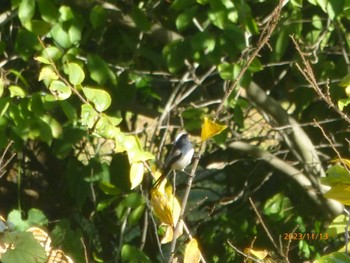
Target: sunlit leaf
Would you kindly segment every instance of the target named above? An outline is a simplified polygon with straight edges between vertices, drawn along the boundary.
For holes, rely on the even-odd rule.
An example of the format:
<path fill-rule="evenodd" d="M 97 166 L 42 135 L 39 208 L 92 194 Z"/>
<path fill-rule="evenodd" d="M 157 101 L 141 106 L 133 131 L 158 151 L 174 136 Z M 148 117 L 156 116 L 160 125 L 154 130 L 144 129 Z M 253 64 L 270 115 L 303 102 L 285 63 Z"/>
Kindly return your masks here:
<path fill-rule="evenodd" d="M 330 162 L 335 163 L 339 163 L 337 162 L 341 163 L 343 163 L 348 167 L 346 168 L 350 169 L 350 160 L 348 159 L 343 158 L 341 159 L 335 159 Z"/>
<path fill-rule="evenodd" d="M 46 47 L 42 52 L 41 56 L 45 58 L 50 61 L 50 60 L 55 61 L 61 58 L 62 56 L 62 51 L 56 47 L 54 46 L 48 46 L 50 47 Z"/>
<path fill-rule="evenodd" d="M 151 192 L 151 204 L 153 208 L 153 210 L 155 214 L 161 221 L 161 222 L 171 226 L 175 225 L 174 224 L 172 214 L 171 204 L 169 202 L 168 196 L 163 192 L 162 192 L 157 189 L 153 189 Z"/>
<path fill-rule="evenodd" d="M 55 81 L 52 81 L 49 87 L 49 89 L 54 96 L 59 100 L 63 100 L 67 99 L 71 96 L 72 92 L 70 87 L 68 87 L 64 82 L 57 80 L 53 80 Z"/>
<path fill-rule="evenodd" d="M 121 254 L 122 262 L 135 262 L 152 263 L 152 262 L 144 252 L 135 247 L 126 244 L 122 246 Z"/>
<path fill-rule="evenodd" d="M 344 184 L 337 184 L 328 191 L 329 192 L 324 193 L 324 197 L 334 199 L 341 203 L 345 205 L 350 205 L 350 185 Z"/>
<path fill-rule="evenodd" d="M 316 263 L 349 263 L 350 261 L 350 259 L 346 252 L 334 252 L 327 255 L 322 256 L 320 259 L 313 261 Z"/>
<path fill-rule="evenodd" d="M 69 81 L 74 85 L 78 85 L 82 83 L 85 77 L 85 74 L 83 70 L 78 64 L 74 63 L 68 63 L 69 75 Z"/>
<path fill-rule="evenodd" d="M 10 87 L 9 85 L 10 96 L 13 97 L 17 97 L 22 98 L 26 97 L 26 91 L 19 86 L 15 85 L 11 85 Z"/>
<path fill-rule="evenodd" d="M 81 107 L 81 120 L 82 124 L 88 127 L 88 128 L 92 128 L 95 124 L 97 121 L 99 117 L 98 113 L 96 112 L 90 104 L 83 104 Z"/>
<path fill-rule="evenodd" d="M 343 234 L 345 231 L 346 226 L 349 222 L 349 217 L 343 214 L 338 216 L 337 216 L 328 227 L 327 231 L 327 235 L 328 233 L 330 237 L 335 237 L 339 235 L 339 234 Z"/>
<path fill-rule="evenodd" d="M 329 176 L 321 178 L 321 183 L 330 186 L 334 186 L 338 184 L 349 184 L 350 186 L 350 175 L 347 169 L 344 167 L 340 165 L 332 165 L 327 171 L 327 175 Z"/>
<path fill-rule="evenodd" d="M 26 232 L 6 232 L 1 240 L 4 242 L 12 245 L 11 249 L 7 249 L 7 251 L 2 255 L 1 260 L 4 263 L 24 262 L 29 263 L 42 263 L 46 262 L 47 258 L 44 248 L 36 241 L 32 233 Z"/>
<path fill-rule="evenodd" d="M 142 162 L 133 162 L 135 163 L 131 163 L 130 171 L 130 175 L 131 189 L 133 189 L 138 186 L 142 182 L 144 173 L 144 166 Z"/>
<path fill-rule="evenodd" d="M 111 98 L 108 92 L 105 91 L 101 89 L 97 89 L 84 87 L 83 89 L 84 95 L 85 93 L 86 98 L 94 104 L 97 111 L 102 112 L 109 108 L 109 107 L 111 104 Z"/>
<path fill-rule="evenodd" d="M 23 25 L 24 25 L 31 20 L 34 15 L 35 11 L 35 0 L 22 0 L 20 3 L 18 11 L 18 16 L 22 24 Z"/>
<path fill-rule="evenodd" d="M 193 23 L 192 21 L 195 16 L 197 11 L 197 7 L 195 6 L 193 7 L 188 9 L 181 13 L 177 18 L 175 24 L 176 22 L 176 26 L 179 31 L 183 30 L 187 27 L 192 23 Z"/>
<path fill-rule="evenodd" d="M 220 133 L 227 128 L 227 126 L 218 124 L 210 120 L 206 117 L 204 117 L 204 123 L 202 124 L 201 135 L 201 140 L 204 141 Z"/>
<path fill-rule="evenodd" d="M 238 75 L 241 69 L 241 66 L 237 64 L 225 63 L 227 62 L 219 64 L 218 69 L 219 74 L 222 79 L 225 80 L 234 80 Z"/>
<path fill-rule="evenodd" d="M 38 57 L 34 57 L 34 59 L 42 63 L 47 64 L 51 64 L 49 60 L 44 57 L 40 56 L 36 56 Z"/>
<path fill-rule="evenodd" d="M 184 263 L 195 263 L 200 261 L 200 251 L 198 247 L 198 244 L 196 239 L 191 239 L 189 243 L 186 246 L 184 257 Z"/>
<path fill-rule="evenodd" d="M 350 98 L 345 98 L 347 99 L 342 99 L 338 100 L 338 107 L 341 111 L 345 110 L 343 109 L 350 104 Z"/>
<path fill-rule="evenodd" d="M 260 260 L 264 260 L 268 255 L 269 254 L 267 250 L 258 250 L 250 248 L 248 248 L 244 250 L 244 253 L 249 255 L 253 255 L 255 257 Z"/>

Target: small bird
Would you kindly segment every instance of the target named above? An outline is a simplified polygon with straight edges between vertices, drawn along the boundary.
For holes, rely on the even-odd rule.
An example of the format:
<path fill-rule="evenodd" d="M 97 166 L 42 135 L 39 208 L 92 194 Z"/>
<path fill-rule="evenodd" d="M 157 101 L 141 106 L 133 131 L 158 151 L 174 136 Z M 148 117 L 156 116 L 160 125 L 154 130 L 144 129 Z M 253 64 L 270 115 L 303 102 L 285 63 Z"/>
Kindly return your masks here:
<path fill-rule="evenodd" d="M 166 159 L 164 165 L 162 169 L 162 175 L 158 178 L 154 184 L 153 188 L 157 188 L 172 170 L 176 170 L 183 171 L 191 162 L 194 152 L 194 150 L 192 145 L 188 138 L 188 134 L 184 133 L 179 133 L 176 137 L 172 149 Z"/>

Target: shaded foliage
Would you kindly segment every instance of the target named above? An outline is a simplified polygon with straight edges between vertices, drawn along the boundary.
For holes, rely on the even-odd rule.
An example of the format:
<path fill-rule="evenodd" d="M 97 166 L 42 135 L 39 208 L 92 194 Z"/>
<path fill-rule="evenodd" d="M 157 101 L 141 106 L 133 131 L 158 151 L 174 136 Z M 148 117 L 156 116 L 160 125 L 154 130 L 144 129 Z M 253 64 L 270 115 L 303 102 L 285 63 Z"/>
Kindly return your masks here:
<path fill-rule="evenodd" d="M 148 193 L 156 166 L 160 167 L 171 141 L 179 130 L 186 129 L 198 151 L 200 129 L 205 116 L 213 117 L 219 104 L 259 44 L 277 3 L 273 1 L 186 0 L 164 1 L 93 1 L 13 0 L 0 6 L 0 33 L 1 75 L 0 82 L 0 147 L 5 153 L 0 168 L 4 173 L 0 178 L 0 213 L 16 227 L 0 229 L 1 238 L 11 230 L 28 238 L 22 231 L 33 225 L 41 225 L 48 228 L 55 246 L 63 250 L 77 262 L 87 262 L 87 258 L 99 262 L 133 261 L 138 262 L 161 262 L 168 259 L 170 244 L 163 245 L 161 254 L 158 236 L 163 230 L 155 228 L 159 220 L 151 216 Z M 327 226 L 340 210 L 321 195 L 324 190 L 319 182 L 330 160 L 336 156 L 333 145 L 342 157 L 348 154 L 348 123 L 313 88 L 296 66 L 304 64 L 290 36 L 297 40 L 312 68 L 321 91 L 329 97 L 334 106 L 346 115 L 348 111 L 348 84 L 344 79 L 349 73 L 349 50 L 350 2 L 346 0 L 331 1 L 293 0 L 284 3 L 276 26 L 267 44 L 263 47 L 226 101 L 217 121 L 229 127 L 209 141 L 199 163 L 185 215 L 185 222 L 198 242 L 201 253 L 208 262 L 240 262 L 245 258 L 239 252 L 248 248 L 268 251 L 268 258 L 278 261 L 298 262 L 317 259 L 341 248 L 345 244 L 341 235 L 330 238 L 303 238 L 290 241 L 285 235 L 293 232 L 326 234 Z M 181 200 L 186 187 L 187 175 L 176 177 L 176 195 Z M 183 234 L 178 241 L 176 255 L 181 257 L 189 234 Z M 320 124 L 332 140 L 332 146 L 314 121 Z M 42 213 L 42 220 L 32 220 L 33 210 Z M 268 236 L 262 224 L 267 225 L 274 242 Z M 1 258 L 6 263 L 11 254 Z M 345 254 L 333 254 L 342 259 Z M 5 151 L 10 141 L 14 143 Z"/>

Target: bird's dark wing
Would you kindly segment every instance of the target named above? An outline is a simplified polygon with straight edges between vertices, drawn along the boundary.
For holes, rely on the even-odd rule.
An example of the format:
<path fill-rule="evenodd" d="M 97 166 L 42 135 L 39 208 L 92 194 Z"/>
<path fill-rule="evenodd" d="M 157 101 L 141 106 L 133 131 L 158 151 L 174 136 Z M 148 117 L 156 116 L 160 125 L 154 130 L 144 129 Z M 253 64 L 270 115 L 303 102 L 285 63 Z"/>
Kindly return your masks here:
<path fill-rule="evenodd" d="M 181 158 L 181 150 L 177 149 L 176 150 L 174 146 L 171 151 L 168 155 L 165 161 L 164 165 L 162 169 L 162 174 L 156 181 L 153 186 L 153 188 L 157 188 L 167 176 L 170 173 L 172 164 L 177 161 Z"/>

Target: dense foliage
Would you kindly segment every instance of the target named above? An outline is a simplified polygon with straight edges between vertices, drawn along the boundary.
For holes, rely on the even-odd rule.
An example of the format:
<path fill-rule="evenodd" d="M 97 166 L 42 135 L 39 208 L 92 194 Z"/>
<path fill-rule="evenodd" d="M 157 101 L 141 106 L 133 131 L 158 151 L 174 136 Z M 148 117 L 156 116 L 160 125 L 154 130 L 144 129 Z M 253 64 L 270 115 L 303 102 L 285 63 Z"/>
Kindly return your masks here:
<path fill-rule="evenodd" d="M 350 0 L 292 0 L 288 1 L 256 0 L 177 0 L 169 1 L 83 0 L 75 1 L 53 0 L 10 0 L 0 4 L 0 147 L 3 153 L 0 165 L 0 215 L 0 249 L 11 242 L 15 249 L 8 249 L 0 259 L 5 263 L 22 257 L 28 262 L 46 262 L 45 254 L 27 231 L 30 226 L 44 227 L 52 239 L 53 247 L 60 249 L 76 262 L 167 262 L 171 255 L 171 244 L 159 244 L 165 230 L 159 226 L 162 219 L 152 213 L 150 190 L 156 169 L 160 167 L 176 134 L 183 129 L 187 131 L 196 150 L 195 175 L 183 219 L 189 231 L 177 239 L 175 257 L 189 261 L 188 239 L 196 240 L 204 262 L 240 262 L 249 258 L 274 262 L 299 262 L 317 259 L 330 254 L 340 262 L 350 262 L 344 251 L 344 230 L 331 233 L 327 227 L 343 210 L 338 204 L 324 197 L 325 187 L 320 182 L 332 160 L 346 158 L 349 152 L 347 106 L 349 102 L 350 72 Z M 226 126 L 225 130 L 203 144 L 200 137 L 204 117 Z M 188 176 L 182 172 L 177 172 L 175 196 L 181 201 L 186 191 Z M 349 175 L 344 162 L 328 173 L 334 176 L 342 175 L 343 181 Z M 347 219 L 342 217 L 342 228 Z"/>

